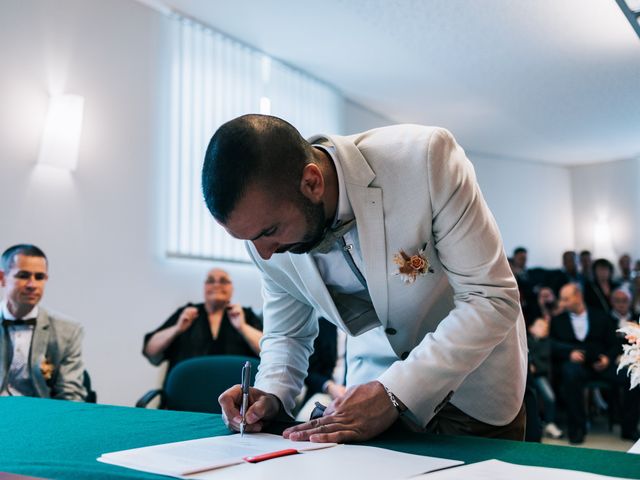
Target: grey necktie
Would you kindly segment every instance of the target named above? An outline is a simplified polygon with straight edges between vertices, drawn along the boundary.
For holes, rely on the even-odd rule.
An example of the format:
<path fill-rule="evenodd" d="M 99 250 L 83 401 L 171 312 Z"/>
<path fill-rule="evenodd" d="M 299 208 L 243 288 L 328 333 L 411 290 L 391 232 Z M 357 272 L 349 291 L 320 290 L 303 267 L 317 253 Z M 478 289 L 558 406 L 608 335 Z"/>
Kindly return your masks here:
<path fill-rule="evenodd" d="M 355 219 L 331 229 L 327 229 L 323 237 L 309 252 L 311 254 L 325 254 L 329 252 L 337 242 L 341 240 L 344 235 L 356 225 Z"/>

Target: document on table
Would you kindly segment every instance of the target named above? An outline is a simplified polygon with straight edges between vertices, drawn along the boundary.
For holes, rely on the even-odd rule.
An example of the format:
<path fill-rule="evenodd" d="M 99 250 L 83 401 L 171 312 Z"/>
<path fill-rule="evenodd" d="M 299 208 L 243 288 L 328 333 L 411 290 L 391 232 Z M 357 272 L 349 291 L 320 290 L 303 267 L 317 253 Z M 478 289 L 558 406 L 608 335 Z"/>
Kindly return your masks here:
<path fill-rule="evenodd" d="M 395 478 L 407 478 L 427 472 L 462 464 L 463 462 L 398 452 L 386 449 L 356 445 L 342 445 L 305 442 L 292 442 L 279 436 L 261 433 L 259 434 L 220 436 L 134 449 L 103 454 L 98 461 L 148 472 L 174 476 L 181 478 L 209 480 L 241 479 L 254 480 L 262 478 L 293 478 L 302 477 L 306 480 L 321 480 L 345 478 L 352 480 L 371 480 Z M 289 448 L 295 448 L 300 454 L 285 456 L 253 464 L 243 461 L 244 457 L 257 455 Z"/>
<path fill-rule="evenodd" d="M 571 470 L 543 467 L 526 466 L 509 463 L 497 460 L 488 460 L 451 469 L 420 476 L 413 478 L 424 480 L 457 480 L 461 479 L 470 480 L 538 480 L 542 479 L 549 480 L 614 480 L 619 478 Z"/>
<path fill-rule="evenodd" d="M 226 436 L 219 436 L 152 446 L 102 454 L 97 460 L 102 462 L 126 467 L 147 472 L 176 476 L 183 476 L 195 473 L 243 463 L 244 457 L 260 455 L 286 449 L 295 449 L 300 452 L 335 447 L 335 443 L 292 442 L 280 436 L 262 433 L 243 435 L 238 434 Z"/>
<path fill-rule="evenodd" d="M 341 444 L 336 447 L 288 456 L 254 464 L 243 464 L 185 477 L 200 480 L 249 480 L 301 478 L 305 480 L 370 480 L 413 479 L 416 475 L 463 464 L 459 461 L 411 454 L 369 446 Z"/>

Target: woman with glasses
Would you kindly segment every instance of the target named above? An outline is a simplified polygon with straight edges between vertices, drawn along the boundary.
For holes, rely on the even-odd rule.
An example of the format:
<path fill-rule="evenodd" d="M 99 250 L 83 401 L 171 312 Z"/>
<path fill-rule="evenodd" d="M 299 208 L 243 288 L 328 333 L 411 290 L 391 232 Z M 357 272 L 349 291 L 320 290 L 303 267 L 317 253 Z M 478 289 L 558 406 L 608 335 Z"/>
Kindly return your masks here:
<path fill-rule="evenodd" d="M 190 303 L 180 308 L 157 329 L 144 336 L 143 353 L 153 365 L 158 365 L 165 360 L 169 361 L 169 371 L 178 363 L 189 358 L 206 355 L 237 355 L 258 357 L 260 352 L 259 342 L 262 336 L 262 322 L 250 309 L 231 303 L 233 285 L 228 272 L 215 268 L 208 272 L 204 285 L 204 302 L 197 304 Z"/>

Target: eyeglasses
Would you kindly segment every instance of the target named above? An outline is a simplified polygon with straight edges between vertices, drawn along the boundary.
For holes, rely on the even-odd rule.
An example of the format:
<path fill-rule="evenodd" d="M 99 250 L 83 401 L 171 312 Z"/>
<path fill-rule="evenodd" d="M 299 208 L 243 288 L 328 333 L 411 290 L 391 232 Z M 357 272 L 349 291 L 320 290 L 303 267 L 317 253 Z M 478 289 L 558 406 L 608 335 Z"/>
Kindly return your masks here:
<path fill-rule="evenodd" d="M 229 285 L 232 283 L 230 279 L 225 278 L 215 279 L 217 278 L 208 277 L 205 282 L 205 284 L 215 284 L 217 283 L 224 286 Z"/>

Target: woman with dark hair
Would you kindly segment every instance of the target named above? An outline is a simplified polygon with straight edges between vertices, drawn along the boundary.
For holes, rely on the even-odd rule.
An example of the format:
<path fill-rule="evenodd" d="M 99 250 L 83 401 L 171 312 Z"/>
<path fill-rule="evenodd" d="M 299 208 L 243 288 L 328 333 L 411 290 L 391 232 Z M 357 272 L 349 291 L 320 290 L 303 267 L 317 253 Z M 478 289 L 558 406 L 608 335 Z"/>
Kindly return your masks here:
<path fill-rule="evenodd" d="M 613 275 L 614 269 L 613 264 L 606 259 L 600 258 L 593 262 L 592 267 L 592 279 L 589 281 L 585 281 L 584 298 L 588 307 L 598 309 L 607 313 L 611 312 L 611 294 L 619 285 L 613 281 Z"/>

